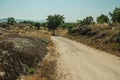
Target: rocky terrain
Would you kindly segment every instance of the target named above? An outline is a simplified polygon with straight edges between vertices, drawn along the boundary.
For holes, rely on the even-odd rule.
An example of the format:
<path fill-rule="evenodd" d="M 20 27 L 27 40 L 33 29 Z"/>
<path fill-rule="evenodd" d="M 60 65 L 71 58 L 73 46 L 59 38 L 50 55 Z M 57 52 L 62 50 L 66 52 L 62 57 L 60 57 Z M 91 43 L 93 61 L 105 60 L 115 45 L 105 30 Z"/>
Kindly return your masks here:
<path fill-rule="evenodd" d="M 47 48 L 47 44 L 45 43 L 44 39 L 36 38 L 21 36 L 17 34 L 12 33 L 9 31 L 5 29 L 1 28 L 0 29 L 0 80 L 16 80 L 21 74 L 25 74 L 29 72 L 29 69 L 35 69 L 37 66 L 39 62 L 40 65 L 40 63 L 47 53 L 48 52 Z"/>
<path fill-rule="evenodd" d="M 104 51 L 120 56 L 119 52 L 120 54 L 120 27 L 119 23 L 118 25 L 102 24 L 96 24 L 94 25 L 82 25 L 84 26 L 78 25 L 73 28 L 74 29 L 69 30 L 68 34 L 64 36 L 66 37 L 80 42 L 86 44 L 90 46 Z"/>

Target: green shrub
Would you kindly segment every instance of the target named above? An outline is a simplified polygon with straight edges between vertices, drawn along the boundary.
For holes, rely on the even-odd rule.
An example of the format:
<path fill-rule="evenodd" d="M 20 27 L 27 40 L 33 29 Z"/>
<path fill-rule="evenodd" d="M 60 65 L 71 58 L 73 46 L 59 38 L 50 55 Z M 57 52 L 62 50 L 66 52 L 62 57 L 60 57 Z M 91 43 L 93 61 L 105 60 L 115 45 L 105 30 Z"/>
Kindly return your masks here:
<path fill-rule="evenodd" d="M 28 71 L 30 74 L 33 74 L 37 71 L 33 68 L 29 68 Z"/>

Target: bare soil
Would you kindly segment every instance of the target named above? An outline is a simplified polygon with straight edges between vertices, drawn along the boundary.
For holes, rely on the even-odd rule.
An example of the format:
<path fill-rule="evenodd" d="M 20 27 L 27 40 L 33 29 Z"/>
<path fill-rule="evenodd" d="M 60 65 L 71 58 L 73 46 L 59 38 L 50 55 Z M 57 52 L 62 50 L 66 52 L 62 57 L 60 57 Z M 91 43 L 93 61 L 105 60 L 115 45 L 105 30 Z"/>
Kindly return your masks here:
<path fill-rule="evenodd" d="M 55 44 L 56 48 L 60 55 L 60 57 L 57 64 L 58 66 L 57 70 L 58 72 L 58 80 L 120 80 L 120 57 L 114 56 L 116 55 L 109 54 L 105 52 L 91 48 L 82 44 L 65 38 L 55 36 L 51 36 L 52 39 Z"/>

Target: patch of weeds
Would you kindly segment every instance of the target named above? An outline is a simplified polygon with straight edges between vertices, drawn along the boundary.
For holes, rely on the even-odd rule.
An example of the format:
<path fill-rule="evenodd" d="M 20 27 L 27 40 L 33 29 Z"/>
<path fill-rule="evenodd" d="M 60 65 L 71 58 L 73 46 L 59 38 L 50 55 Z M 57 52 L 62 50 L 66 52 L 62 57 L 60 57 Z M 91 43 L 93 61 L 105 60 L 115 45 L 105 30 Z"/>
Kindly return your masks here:
<path fill-rule="evenodd" d="M 28 69 L 28 72 L 31 74 L 33 74 L 37 71 L 35 69 L 31 67 L 31 68 Z"/>
<path fill-rule="evenodd" d="M 49 47 L 49 52 L 41 63 L 36 70 L 34 68 L 30 68 L 29 67 L 28 72 L 34 75 L 27 75 L 23 78 L 20 78 L 20 80 L 57 80 L 56 77 L 57 77 L 56 72 L 57 74 L 56 70 L 57 66 L 57 60 L 59 56 L 59 55 L 56 51 L 54 47 Z"/>

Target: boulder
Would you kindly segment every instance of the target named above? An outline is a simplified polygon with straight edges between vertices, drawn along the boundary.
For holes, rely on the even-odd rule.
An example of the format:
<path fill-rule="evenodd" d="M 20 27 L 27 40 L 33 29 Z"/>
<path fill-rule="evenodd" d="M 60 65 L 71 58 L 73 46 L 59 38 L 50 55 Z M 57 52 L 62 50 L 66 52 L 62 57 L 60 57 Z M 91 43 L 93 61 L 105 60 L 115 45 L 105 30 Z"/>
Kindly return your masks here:
<path fill-rule="evenodd" d="M 0 39 L 0 72 L 1 74 L 4 73 L 4 75 L 0 76 L 0 80 L 16 80 L 19 75 L 21 74 L 25 74 L 27 73 L 29 68 L 33 67 L 34 69 L 38 64 L 39 63 L 40 63 L 47 53 L 48 51 L 46 47 L 47 46 L 44 40 L 43 42 L 43 39 L 35 38 L 26 37 L 22 37 L 18 35 L 16 35 L 6 31 L 5 29 L 5 31 L 1 29 L 0 30 L 0 34 L 1 32 Z M 5 34 L 7 35 L 4 35 Z"/>

